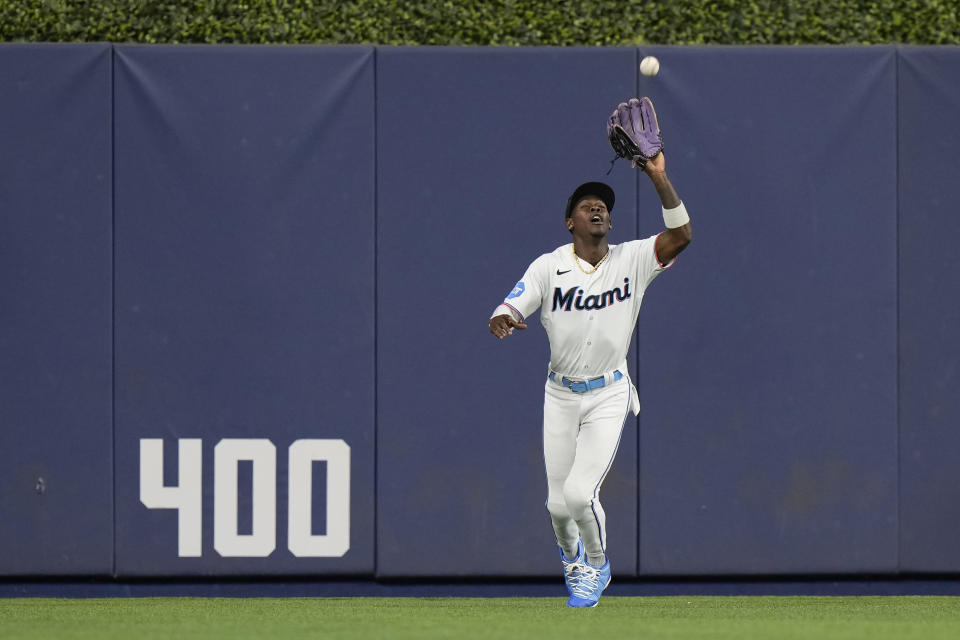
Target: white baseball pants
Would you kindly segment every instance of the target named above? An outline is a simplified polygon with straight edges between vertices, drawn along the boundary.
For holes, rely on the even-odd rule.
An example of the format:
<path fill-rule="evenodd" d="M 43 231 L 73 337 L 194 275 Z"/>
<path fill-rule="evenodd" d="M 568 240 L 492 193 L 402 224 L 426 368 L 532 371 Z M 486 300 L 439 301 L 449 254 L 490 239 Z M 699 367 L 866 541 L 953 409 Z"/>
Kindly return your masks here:
<path fill-rule="evenodd" d="M 599 499 L 600 486 L 611 467 L 618 448 L 626 416 L 633 406 L 632 383 L 625 374 L 622 379 L 604 387 L 578 394 L 548 379 L 545 388 L 543 437 L 545 466 L 548 483 L 547 506 L 559 546 L 567 552 L 577 549 L 577 539 L 581 538 L 588 556 L 601 557 L 606 553 L 605 515 Z"/>

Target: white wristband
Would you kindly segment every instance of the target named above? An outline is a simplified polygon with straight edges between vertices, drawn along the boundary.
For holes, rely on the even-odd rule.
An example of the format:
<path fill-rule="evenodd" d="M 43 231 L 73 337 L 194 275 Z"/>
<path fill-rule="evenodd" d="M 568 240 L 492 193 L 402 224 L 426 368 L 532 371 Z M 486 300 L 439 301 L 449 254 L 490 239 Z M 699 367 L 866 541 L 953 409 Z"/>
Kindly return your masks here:
<path fill-rule="evenodd" d="M 687 224 L 691 220 L 682 201 L 677 207 L 670 209 L 663 208 L 663 217 L 666 227 L 670 229 L 681 227 Z"/>

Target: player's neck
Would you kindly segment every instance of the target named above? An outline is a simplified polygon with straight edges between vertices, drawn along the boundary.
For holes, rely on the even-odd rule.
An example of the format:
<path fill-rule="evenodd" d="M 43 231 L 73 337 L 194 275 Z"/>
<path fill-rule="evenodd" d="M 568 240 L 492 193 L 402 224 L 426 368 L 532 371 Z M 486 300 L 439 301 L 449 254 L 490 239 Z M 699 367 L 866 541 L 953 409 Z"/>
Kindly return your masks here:
<path fill-rule="evenodd" d="M 608 254 L 608 244 L 606 236 L 598 238 L 590 237 L 585 238 L 575 237 L 573 243 L 576 256 L 580 259 L 593 265 L 595 265 Z"/>

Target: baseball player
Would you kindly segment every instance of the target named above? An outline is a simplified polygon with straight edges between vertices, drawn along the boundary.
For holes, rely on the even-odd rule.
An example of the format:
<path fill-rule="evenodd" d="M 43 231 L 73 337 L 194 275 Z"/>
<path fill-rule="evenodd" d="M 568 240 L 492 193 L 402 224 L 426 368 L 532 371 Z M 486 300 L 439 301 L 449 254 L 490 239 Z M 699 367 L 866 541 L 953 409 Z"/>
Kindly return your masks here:
<path fill-rule="evenodd" d="M 565 222 L 573 241 L 537 258 L 489 320 L 489 331 L 500 340 L 528 327 L 524 320 L 539 308 L 550 346 L 550 366 L 545 384 L 543 441 L 548 490 L 546 503 L 558 544 L 569 597 L 568 607 L 594 607 L 610 580 L 610 561 L 607 555 L 605 515 L 599 499 L 599 489 L 615 457 L 628 411 L 639 412 L 639 399 L 627 368 L 626 355 L 645 290 L 656 276 L 672 265 L 677 255 L 691 242 L 692 231 L 686 209 L 667 176 L 661 144 L 640 157 L 627 156 L 648 175 L 660 199 L 667 229 L 658 235 L 617 244 L 607 242 L 616 194 L 607 184 L 590 181 L 577 187 L 566 203 Z M 651 104 L 646 118 L 657 124 Z"/>

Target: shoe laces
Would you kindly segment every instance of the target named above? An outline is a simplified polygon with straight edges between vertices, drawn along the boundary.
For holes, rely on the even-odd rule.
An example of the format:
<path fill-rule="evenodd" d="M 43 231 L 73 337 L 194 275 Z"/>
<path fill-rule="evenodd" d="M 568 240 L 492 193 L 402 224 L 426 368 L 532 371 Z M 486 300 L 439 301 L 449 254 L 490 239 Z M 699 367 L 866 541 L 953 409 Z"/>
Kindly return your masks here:
<path fill-rule="evenodd" d="M 576 580 L 576 576 L 579 571 L 581 564 L 577 560 L 569 561 L 563 558 L 562 562 L 564 567 L 565 575 L 566 579 L 572 583 L 572 581 Z"/>
<path fill-rule="evenodd" d="M 581 598 L 592 599 L 595 595 L 598 589 L 599 583 L 599 570 L 584 562 L 577 565 L 577 570 L 571 577 L 571 589 L 574 595 Z"/>

